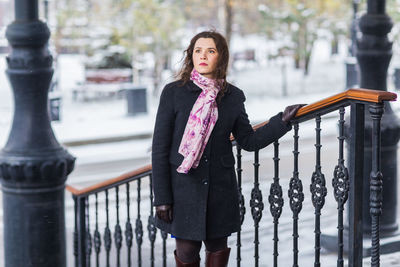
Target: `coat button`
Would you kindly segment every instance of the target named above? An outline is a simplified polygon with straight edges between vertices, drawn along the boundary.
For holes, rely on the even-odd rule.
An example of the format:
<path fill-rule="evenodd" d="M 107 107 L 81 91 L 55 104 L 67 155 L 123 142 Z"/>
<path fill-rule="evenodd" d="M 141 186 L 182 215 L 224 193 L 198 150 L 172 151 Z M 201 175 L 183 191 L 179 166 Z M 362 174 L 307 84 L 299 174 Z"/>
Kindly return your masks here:
<path fill-rule="evenodd" d="M 207 185 L 208 183 L 208 181 L 206 180 L 204 180 L 202 181 L 204 185 Z"/>

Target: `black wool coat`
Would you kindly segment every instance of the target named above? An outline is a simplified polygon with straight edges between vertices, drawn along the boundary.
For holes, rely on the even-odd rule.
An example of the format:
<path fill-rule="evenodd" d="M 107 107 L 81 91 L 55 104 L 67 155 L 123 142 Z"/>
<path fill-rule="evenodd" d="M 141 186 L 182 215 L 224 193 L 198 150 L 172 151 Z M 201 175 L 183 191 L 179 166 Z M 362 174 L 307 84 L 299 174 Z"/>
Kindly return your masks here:
<path fill-rule="evenodd" d="M 156 223 L 157 227 L 179 238 L 191 240 L 203 240 L 224 237 L 238 231 L 240 227 L 238 188 L 234 166 L 235 162 L 230 139 L 231 132 L 240 146 L 245 150 L 252 151 L 262 148 L 275 141 L 287 132 L 291 127 L 281 120 L 281 113 L 271 118 L 269 123 L 255 131 L 250 124 L 244 106 L 245 97 L 243 91 L 228 83 L 227 91 L 218 104 L 218 119 L 208 141 L 198 167 L 192 169 L 186 174 L 178 173 L 176 170 L 183 160 L 183 157 L 178 151 L 187 121 L 191 110 L 201 90 L 198 86 L 191 81 L 182 86 L 182 81 L 176 81 L 165 86 L 162 92 L 156 118 L 152 148 L 152 162 L 154 201 L 154 206 L 169 204 L 173 206 L 173 221 L 169 224 L 156 217 Z"/>

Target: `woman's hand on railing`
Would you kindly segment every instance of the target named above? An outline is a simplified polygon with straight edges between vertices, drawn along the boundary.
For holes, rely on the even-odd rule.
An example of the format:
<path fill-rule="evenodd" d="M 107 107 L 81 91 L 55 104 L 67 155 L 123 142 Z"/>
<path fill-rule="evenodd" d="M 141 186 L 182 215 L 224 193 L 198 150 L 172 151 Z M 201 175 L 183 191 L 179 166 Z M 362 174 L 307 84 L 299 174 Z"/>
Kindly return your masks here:
<path fill-rule="evenodd" d="M 287 122 L 288 122 L 294 118 L 298 110 L 302 107 L 306 105 L 307 104 L 297 104 L 293 105 L 287 106 L 283 112 L 282 117 L 282 121 Z"/>
<path fill-rule="evenodd" d="M 160 206 L 156 206 L 156 214 L 158 217 L 160 219 L 167 223 L 171 223 L 173 218 L 172 217 L 172 206 L 170 205 L 158 205 Z"/>

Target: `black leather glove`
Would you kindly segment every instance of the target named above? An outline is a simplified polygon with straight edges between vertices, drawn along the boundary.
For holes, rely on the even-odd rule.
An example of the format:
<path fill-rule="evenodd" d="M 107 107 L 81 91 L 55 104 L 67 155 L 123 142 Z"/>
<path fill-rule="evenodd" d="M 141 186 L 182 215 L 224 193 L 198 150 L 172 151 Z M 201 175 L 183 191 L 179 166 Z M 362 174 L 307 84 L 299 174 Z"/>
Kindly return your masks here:
<path fill-rule="evenodd" d="M 167 223 L 171 223 L 173 218 L 172 217 L 172 206 L 170 205 L 159 205 L 161 206 L 156 206 L 156 214 L 158 217 L 160 219 Z"/>
<path fill-rule="evenodd" d="M 297 104 L 293 105 L 287 106 L 283 112 L 282 117 L 282 121 L 287 122 L 288 122 L 294 118 L 298 110 L 302 107 L 306 105 L 307 104 Z"/>

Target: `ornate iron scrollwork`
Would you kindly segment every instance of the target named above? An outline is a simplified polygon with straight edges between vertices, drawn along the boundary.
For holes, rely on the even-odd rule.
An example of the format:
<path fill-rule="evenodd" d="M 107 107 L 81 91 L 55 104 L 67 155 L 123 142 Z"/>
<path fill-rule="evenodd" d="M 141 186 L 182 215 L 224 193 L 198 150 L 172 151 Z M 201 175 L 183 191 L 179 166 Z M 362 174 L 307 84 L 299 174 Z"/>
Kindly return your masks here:
<path fill-rule="evenodd" d="M 129 249 L 132 245 L 133 235 L 133 231 L 132 226 L 129 220 L 128 222 L 127 220 L 126 224 L 125 229 L 126 227 L 125 232 L 125 238 L 127 247 L 129 247 Z"/>
<path fill-rule="evenodd" d="M 152 216 L 150 215 L 148 219 L 148 224 L 147 228 L 149 232 L 149 240 L 152 242 L 154 242 L 156 237 L 157 229 L 155 225 L 155 223 L 154 216 Z"/>
<path fill-rule="evenodd" d="M 104 237 L 104 243 L 106 251 L 110 251 L 111 249 L 112 240 L 111 237 L 111 232 L 108 226 L 105 228 Z"/>
<path fill-rule="evenodd" d="M 290 179 L 290 183 L 288 193 L 290 200 L 290 205 L 292 212 L 296 214 L 300 213 L 300 212 L 302 208 L 302 203 L 304 199 L 303 187 L 301 181 L 298 177 L 294 177 Z"/>
<path fill-rule="evenodd" d="M 275 182 L 271 184 L 270 190 L 270 194 L 268 199 L 270 204 L 270 211 L 272 215 L 275 219 L 279 218 L 281 214 L 283 205 L 284 204 L 282 188 L 278 183 Z"/>
<path fill-rule="evenodd" d="M 349 184 L 349 177 L 348 170 L 344 165 L 342 162 L 335 167 L 334 172 L 334 177 L 332 181 L 332 185 L 334 189 L 334 196 L 339 205 L 341 205 L 345 204 L 348 198 Z"/>
<path fill-rule="evenodd" d="M 86 253 L 88 257 L 91 255 L 92 249 L 92 238 L 90 232 L 87 232 L 86 235 Z"/>
<path fill-rule="evenodd" d="M 302 183 L 298 176 L 298 157 L 299 153 L 298 148 L 298 141 L 299 137 L 298 133 L 299 129 L 299 125 L 296 121 L 296 123 L 294 123 L 294 148 L 293 152 L 294 158 L 294 165 L 293 176 L 290 180 L 288 194 L 290 201 L 290 207 L 295 216 L 294 218 L 297 218 L 298 212 L 299 214 L 302 208 L 302 203 L 304 199 L 304 196 Z"/>
<path fill-rule="evenodd" d="M 161 230 L 161 236 L 163 240 L 166 240 L 168 236 L 168 233 L 164 231 Z"/>
<path fill-rule="evenodd" d="M 258 187 L 256 187 L 252 189 L 251 196 L 250 204 L 252 216 L 254 221 L 258 223 L 260 220 L 262 216 L 262 212 L 264 208 L 264 205 L 262 199 L 262 192 L 260 191 Z"/>
<path fill-rule="evenodd" d="M 122 232 L 121 228 L 119 224 L 118 223 L 115 227 L 114 237 L 115 243 L 117 249 L 120 249 L 122 245 Z"/>
<path fill-rule="evenodd" d="M 101 238 L 100 234 L 98 230 L 98 195 L 99 194 L 95 193 L 95 222 L 96 224 L 94 234 L 94 245 L 95 251 L 97 255 L 100 253 L 101 245 Z"/>
<path fill-rule="evenodd" d="M 99 254 L 101 249 L 101 238 L 100 234 L 98 230 L 95 230 L 94 235 L 94 248 L 96 253 Z"/>
<path fill-rule="evenodd" d="M 240 190 L 238 194 L 239 194 L 239 208 L 240 220 L 242 226 L 244 219 L 246 210 L 245 205 L 244 197 Z"/>
<path fill-rule="evenodd" d="M 376 216 L 377 216 L 381 215 L 382 211 L 382 207 L 383 195 L 382 197 L 383 174 L 379 171 L 377 172 L 371 172 L 370 183 L 370 211 L 371 215 Z"/>
<path fill-rule="evenodd" d="M 324 174 L 323 175 L 319 169 L 313 173 L 312 176 L 312 182 L 310 186 L 310 190 L 312 194 L 312 202 L 314 206 L 317 210 L 319 210 L 323 208 L 325 202 L 325 198 L 327 194 L 326 184 Z"/>
<path fill-rule="evenodd" d="M 142 222 L 139 218 L 136 220 L 136 224 L 135 231 L 136 241 L 138 245 L 141 245 L 143 241 L 143 229 Z"/>

